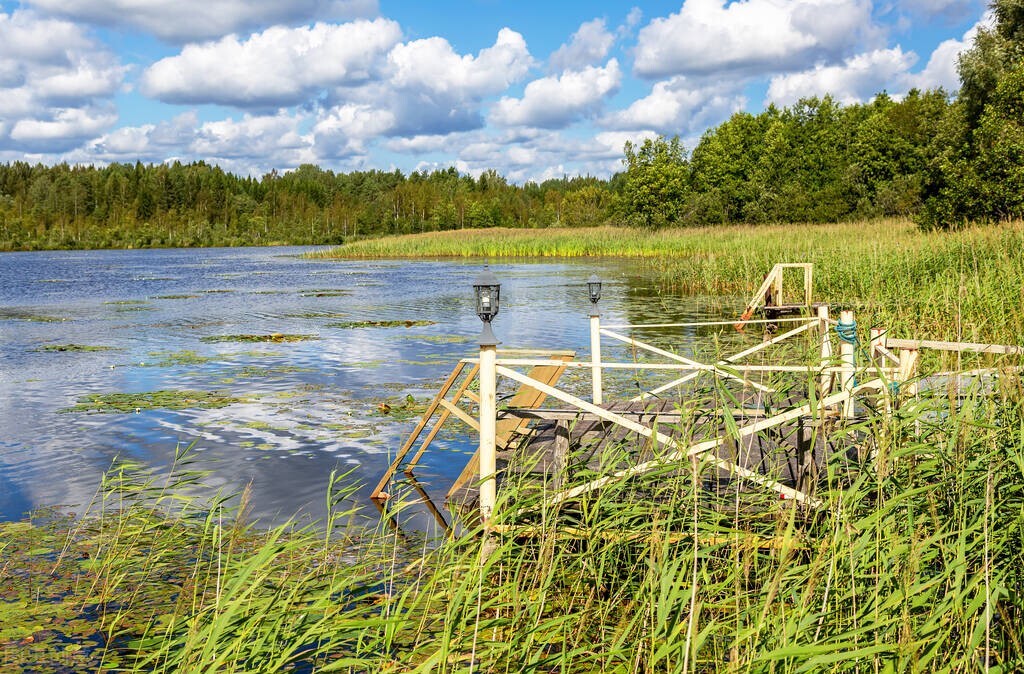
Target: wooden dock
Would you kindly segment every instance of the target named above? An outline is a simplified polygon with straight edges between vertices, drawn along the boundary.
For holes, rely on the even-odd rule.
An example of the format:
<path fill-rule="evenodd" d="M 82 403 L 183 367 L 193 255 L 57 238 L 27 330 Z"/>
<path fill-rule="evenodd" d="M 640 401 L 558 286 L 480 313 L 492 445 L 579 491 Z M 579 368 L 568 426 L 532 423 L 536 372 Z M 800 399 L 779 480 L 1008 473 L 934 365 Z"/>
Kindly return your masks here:
<path fill-rule="evenodd" d="M 498 452 L 498 489 L 510 481 L 535 483 L 555 494 L 572 483 L 579 474 L 607 474 L 658 459 L 667 449 L 651 438 L 591 413 L 568 409 L 518 409 L 505 412 L 505 416 L 531 421 L 506 449 Z M 763 432 L 725 441 L 713 451 L 714 456 L 797 490 L 809 490 L 820 468 L 836 450 L 823 428 L 834 426 L 834 421 L 801 417 Z M 600 408 L 659 431 L 681 448 L 727 435 L 725 420 L 706 412 L 700 415 L 684 414 L 674 401 L 648 400 L 606 403 Z M 448 494 L 449 505 L 469 511 L 477 507 L 479 494 L 476 483 L 467 482 Z M 702 476 L 703 488 L 713 491 L 737 488 L 737 477 L 731 470 L 721 467 Z M 765 418 L 765 411 L 750 408 L 731 410 L 732 418 L 739 423 Z M 743 483 L 740 489 L 749 489 L 749 483 Z M 688 465 L 678 469 L 689 472 Z"/>
<path fill-rule="evenodd" d="M 758 492 L 752 496 L 791 499 L 806 508 L 826 508 L 828 500 L 817 497 L 818 477 L 826 463 L 838 459 L 870 467 L 872 438 L 857 426 L 869 406 L 885 415 L 920 393 L 919 350 L 926 349 L 1016 357 L 1024 352 L 1020 346 L 892 339 L 882 327 L 858 332 L 852 310 L 831 319 L 828 305 L 811 301 L 812 266 L 804 263 L 781 263 L 774 266 L 738 320 L 603 326 L 595 307 L 591 315 L 590 361 L 576 361 L 576 351 L 498 350 L 490 343 L 481 343 L 480 357 L 463 359 L 456 366 L 372 493 L 382 512 L 392 497 L 393 479 L 401 469 L 415 486 L 413 470 L 446 421 L 459 421 L 480 444 L 444 499 L 457 511 L 491 521 L 498 491 L 516 484 L 504 493 L 515 496 L 523 486 L 539 485 L 548 506 L 572 502 L 617 483 L 629 482 L 628 492 L 641 476 L 696 475 L 706 493 L 719 495 Z M 766 332 L 747 331 L 747 339 L 760 341 L 731 355 L 704 363 L 641 339 L 644 331 L 709 327 L 740 331 L 759 324 Z M 602 372 L 623 369 L 664 381 L 628 400 L 605 401 Z M 607 362 L 601 358 L 602 337 L 624 344 L 635 353 L 631 362 Z M 559 389 L 563 373 L 572 368 L 590 375 L 590 391 Z M 768 363 L 767 350 L 797 340 L 797 362 L 782 362 L 785 351 Z M 422 489 L 416 490 L 444 529 L 450 526 Z M 498 409 L 496 380 L 515 390 Z M 804 280 L 799 292 L 786 291 L 783 280 L 795 274 Z M 982 368 L 966 373 L 976 377 L 994 370 Z M 716 392 L 702 399 L 697 390 Z M 703 376 L 705 385 L 690 384 Z"/>

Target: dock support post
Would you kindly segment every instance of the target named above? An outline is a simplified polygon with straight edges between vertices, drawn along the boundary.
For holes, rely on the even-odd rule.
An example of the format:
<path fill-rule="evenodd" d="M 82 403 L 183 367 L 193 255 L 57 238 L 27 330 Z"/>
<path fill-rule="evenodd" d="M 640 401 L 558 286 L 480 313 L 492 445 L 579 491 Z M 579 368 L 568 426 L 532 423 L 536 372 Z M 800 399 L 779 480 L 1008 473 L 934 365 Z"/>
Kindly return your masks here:
<path fill-rule="evenodd" d="M 878 327 L 872 327 L 870 331 L 870 346 L 869 350 L 870 358 L 873 362 L 880 361 L 881 356 L 880 347 L 885 347 L 885 329 Z"/>
<path fill-rule="evenodd" d="M 821 390 L 820 395 L 823 398 L 829 394 L 831 389 L 832 374 L 824 371 L 824 369 L 829 367 L 832 356 L 832 346 L 830 337 L 829 308 L 826 304 L 817 306 L 817 313 L 820 325 L 821 335 L 821 366 L 823 370 L 820 381 Z"/>
<path fill-rule="evenodd" d="M 911 395 L 915 395 L 917 391 L 917 385 L 905 383 L 915 378 L 916 374 L 917 364 L 919 353 L 917 349 L 903 348 L 899 352 L 899 360 L 900 360 L 897 377 L 900 384 L 901 392 Z"/>
<path fill-rule="evenodd" d="M 600 318 L 595 309 L 590 318 L 591 355 L 592 367 L 593 396 L 592 401 L 594 405 L 601 405 L 603 402 L 603 391 L 601 357 Z"/>
<path fill-rule="evenodd" d="M 840 335 L 841 375 L 841 387 L 843 391 L 850 392 L 854 388 L 856 359 L 856 325 L 853 312 L 849 310 L 843 310 L 840 315 L 840 321 L 837 327 Z M 854 417 L 854 403 L 851 396 L 844 404 L 844 415 L 848 418 Z"/>
<path fill-rule="evenodd" d="M 480 471 L 479 502 L 481 519 L 485 526 L 489 523 L 494 510 L 496 499 L 496 345 L 483 343 L 480 347 L 479 395 Z"/>

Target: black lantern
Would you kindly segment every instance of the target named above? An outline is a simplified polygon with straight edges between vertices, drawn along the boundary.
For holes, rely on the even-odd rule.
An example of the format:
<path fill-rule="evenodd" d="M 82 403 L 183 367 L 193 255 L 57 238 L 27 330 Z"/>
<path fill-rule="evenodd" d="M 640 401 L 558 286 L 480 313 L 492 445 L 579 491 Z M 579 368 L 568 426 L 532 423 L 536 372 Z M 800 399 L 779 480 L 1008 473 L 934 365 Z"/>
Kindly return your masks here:
<path fill-rule="evenodd" d="M 601 298 L 602 283 L 596 274 L 590 277 L 587 283 L 588 292 L 590 300 L 595 306 Z"/>
<path fill-rule="evenodd" d="M 497 345 L 498 341 L 494 335 L 490 324 L 494 317 L 498 314 L 500 301 L 500 283 L 494 274 L 485 266 L 484 270 L 477 276 L 473 283 L 476 300 L 476 313 L 484 323 L 480 341 L 480 346 L 490 346 Z"/>

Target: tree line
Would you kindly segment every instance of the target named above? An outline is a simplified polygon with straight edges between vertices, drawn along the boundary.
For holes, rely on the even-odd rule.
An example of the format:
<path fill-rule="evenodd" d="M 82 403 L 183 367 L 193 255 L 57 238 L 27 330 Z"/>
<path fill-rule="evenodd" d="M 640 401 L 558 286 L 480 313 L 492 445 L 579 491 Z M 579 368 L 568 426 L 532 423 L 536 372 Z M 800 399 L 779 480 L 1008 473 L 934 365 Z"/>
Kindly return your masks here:
<path fill-rule="evenodd" d="M 625 145 L 622 171 L 609 178 L 573 177 L 514 185 L 493 170 L 472 178 L 451 168 L 429 172 L 369 171 L 338 173 L 311 165 L 258 178 L 235 176 L 205 162 L 87 166 L 10 163 L 0 165 L 0 249 L 297 244 L 333 244 L 360 237 L 466 228 L 580 226 L 619 224 L 652 227 L 730 223 L 821 222 L 897 215 L 913 217 L 926 228 L 955 227 L 969 221 L 1024 218 L 1024 0 L 997 0 L 992 6 L 995 26 L 980 31 L 972 47 L 959 58 L 961 89 L 954 99 L 942 90 L 912 91 L 898 100 L 882 93 L 869 103 L 844 105 L 829 97 L 804 99 L 789 107 L 770 106 L 759 114 L 740 112 L 704 134 L 689 152 L 675 136 Z"/>

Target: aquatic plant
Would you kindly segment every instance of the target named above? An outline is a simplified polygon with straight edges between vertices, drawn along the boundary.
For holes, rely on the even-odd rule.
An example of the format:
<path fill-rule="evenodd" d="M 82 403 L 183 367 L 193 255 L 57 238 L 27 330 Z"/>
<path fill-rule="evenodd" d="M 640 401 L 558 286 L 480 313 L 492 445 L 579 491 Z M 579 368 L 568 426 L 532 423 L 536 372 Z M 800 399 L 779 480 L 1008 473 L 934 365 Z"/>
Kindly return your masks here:
<path fill-rule="evenodd" d="M 268 334 L 248 334 L 226 335 L 214 335 L 201 337 L 200 341 L 216 343 L 221 342 L 255 342 L 278 343 L 285 343 L 315 340 L 319 339 L 317 335 L 301 334 L 293 334 L 272 333 Z"/>
<path fill-rule="evenodd" d="M 328 323 L 327 327 L 347 329 L 360 328 L 383 327 L 408 327 L 435 325 L 436 321 L 407 319 L 405 320 L 372 320 L 345 322 Z"/>
<path fill-rule="evenodd" d="M 33 350 L 40 352 L 96 352 L 116 350 L 121 350 L 116 347 L 97 345 L 85 345 L 70 343 L 68 344 L 51 344 L 41 346 Z"/>
<path fill-rule="evenodd" d="M 150 392 L 91 394 L 80 397 L 75 405 L 59 411 L 63 413 L 77 412 L 98 413 L 126 413 L 160 409 L 173 410 L 222 408 L 246 400 L 223 392 L 192 390 L 158 390 Z"/>

